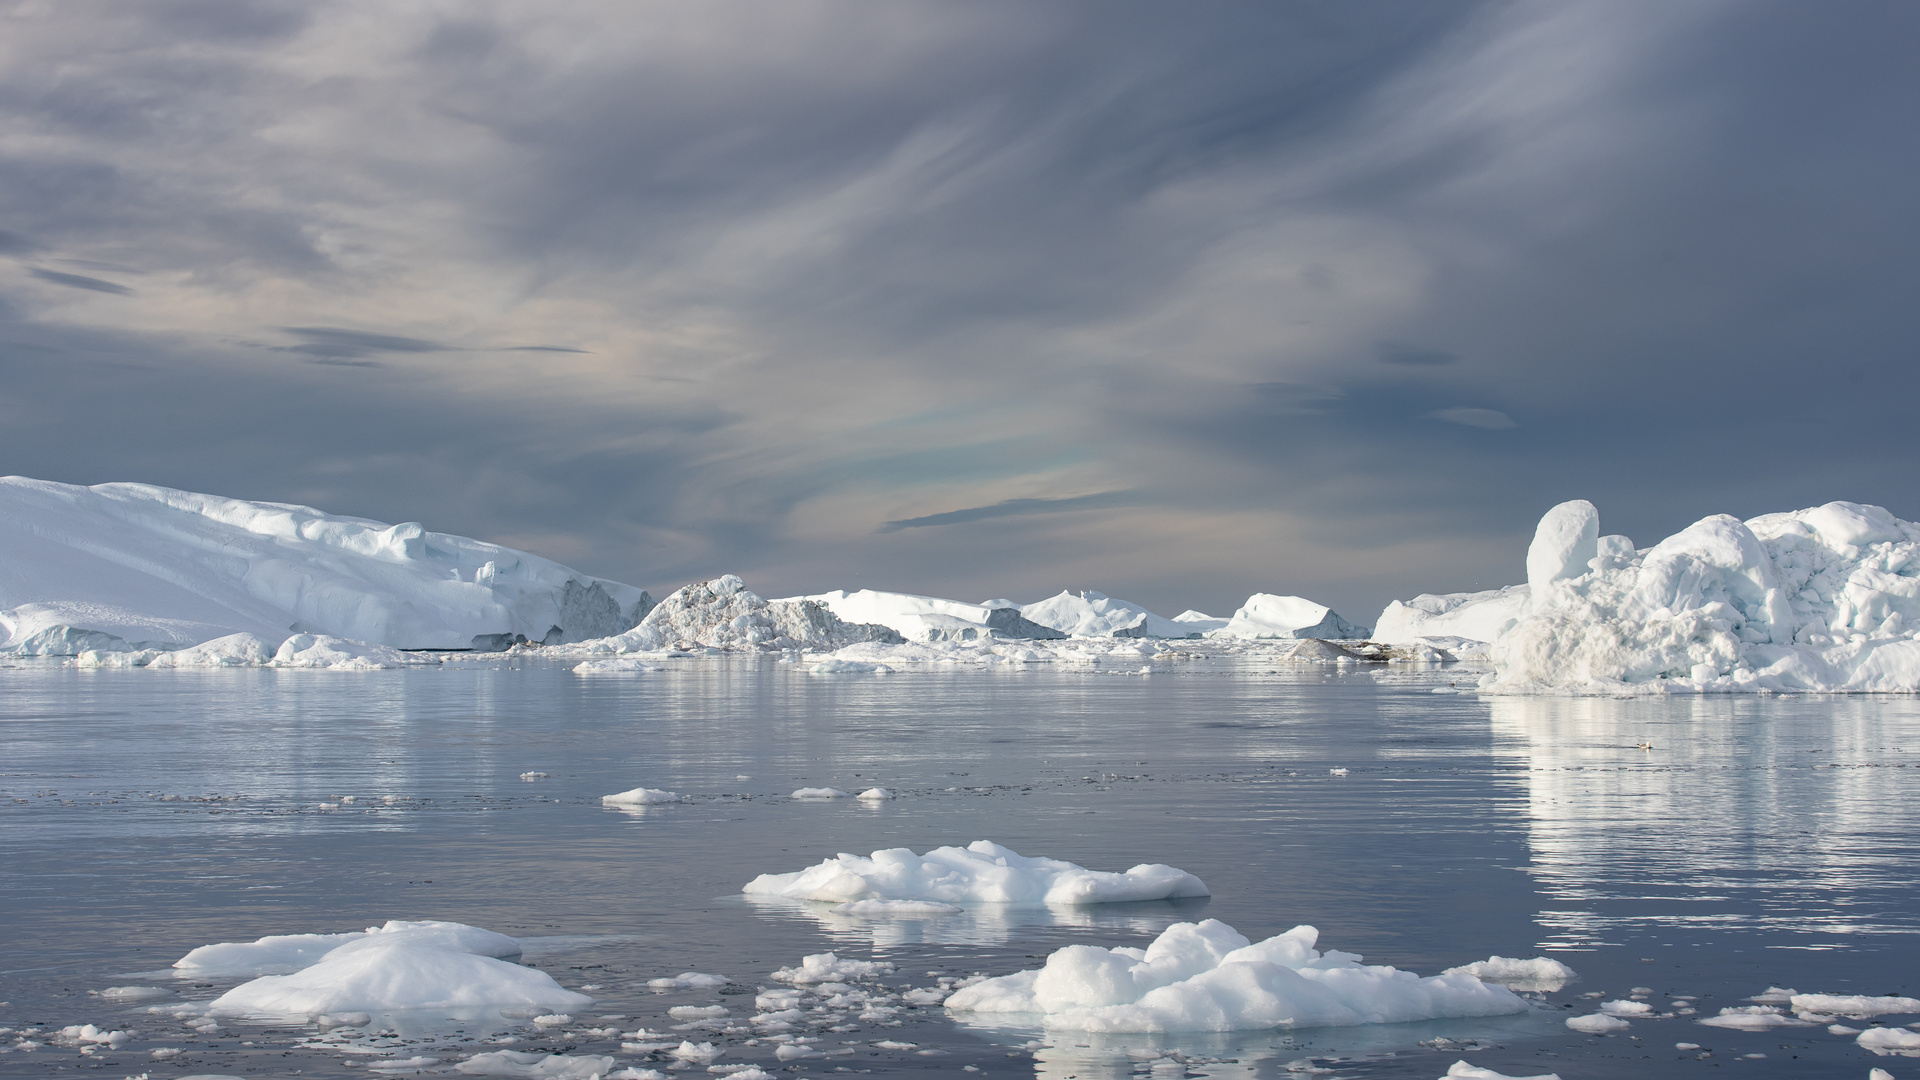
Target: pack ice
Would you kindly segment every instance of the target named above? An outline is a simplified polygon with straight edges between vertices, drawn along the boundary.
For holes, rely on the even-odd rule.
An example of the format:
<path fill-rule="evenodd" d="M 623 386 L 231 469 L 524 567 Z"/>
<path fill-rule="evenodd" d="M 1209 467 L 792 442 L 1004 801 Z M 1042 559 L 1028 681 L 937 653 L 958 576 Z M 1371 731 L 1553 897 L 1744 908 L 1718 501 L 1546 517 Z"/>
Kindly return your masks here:
<path fill-rule="evenodd" d="M 522 947 L 515 939 L 460 923 L 394 921 L 361 933 L 269 936 L 250 943 L 222 943 L 193 950 L 174 965 L 186 977 L 265 973 L 225 993 L 206 1008 L 214 1016 L 283 1017 L 422 1009 L 510 1008 L 559 1010 L 591 1004 L 590 996 L 564 990 L 546 973 L 499 958 L 519 956 Z"/>
<path fill-rule="evenodd" d="M 486 647 L 521 637 L 556 642 L 607 636 L 634 626 L 651 605 L 644 591 L 591 576 L 525 552 L 425 528 L 330 515 L 306 506 L 230 499 L 140 484 L 116 483 L 85 487 L 14 477 L 0 478 L 0 652 L 74 656 L 84 651 L 171 650 L 245 632 L 276 646 L 291 634 L 325 635 L 405 649 Z"/>
<path fill-rule="evenodd" d="M 1600 535 L 1598 511 L 1589 502 L 1556 505 L 1542 520 L 1527 556 L 1528 583 L 1488 593 L 1434 597 L 1392 606 L 1381 617 L 1383 638 L 1490 630 L 1492 671 L 1481 688 L 1496 692 L 1920 692 L 1920 528 L 1876 506 L 1843 502 L 1741 521 L 1725 514 L 1708 517 L 1649 548 L 1636 549 L 1627 537 Z"/>
<path fill-rule="evenodd" d="M 1041 968 L 987 980 L 959 990 L 946 1000 L 949 1011 L 989 1018 L 996 1013 L 1038 1017 L 1048 1028 L 1113 1033 L 1244 1030 L 1370 1024 L 1521 1013 L 1529 1005 L 1511 991 L 1458 971 L 1425 978 L 1387 966 L 1362 964 L 1359 954 L 1316 950 L 1318 930 L 1304 925 L 1255 944 L 1223 922 L 1175 923 L 1145 948 L 1074 945 L 1055 951 Z"/>
<path fill-rule="evenodd" d="M 743 887 L 743 893 L 839 903 L 872 900 L 1071 905 L 1208 896 L 1208 889 L 1197 877 L 1165 864 L 1140 864 L 1124 872 L 1094 871 L 1067 861 L 1024 856 L 991 841 L 976 841 L 966 847 L 940 847 L 919 855 L 906 848 L 879 850 L 866 857 L 843 853 L 799 872 L 761 875 Z"/>

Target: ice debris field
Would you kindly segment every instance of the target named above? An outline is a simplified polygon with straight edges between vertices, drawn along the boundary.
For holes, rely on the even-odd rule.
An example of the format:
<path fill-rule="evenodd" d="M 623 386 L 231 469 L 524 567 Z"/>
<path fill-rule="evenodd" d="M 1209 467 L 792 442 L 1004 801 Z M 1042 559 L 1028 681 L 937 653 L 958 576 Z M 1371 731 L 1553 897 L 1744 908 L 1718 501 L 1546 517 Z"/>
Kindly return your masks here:
<path fill-rule="evenodd" d="M 1277 659 L 1329 663 L 1473 661 L 1485 665 L 1477 689 L 1498 694 L 1561 693 L 1920 692 L 1920 528 L 1874 506 L 1843 502 L 1751 519 L 1710 516 L 1648 548 L 1600 531 L 1598 509 L 1583 500 L 1560 504 L 1545 514 L 1525 555 L 1525 582 L 1475 593 L 1427 594 L 1389 604 L 1371 629 L 1301 596 L 1257 592 L 1227 618 L 1190 610 L 1172 619 L 1094 590 L 1069 590 L 1036 602 L 954 600 L 860 589 L 768 601 L 733 574 L 684 586 L 656 604 L 647 592 L 492 543 L 289 505 L 229 499 L 131 483 L 83 487 L 12 477 L 0 479 L 0 655 L 70 657 L 79 667 L 164 669 L 242 667 L 374 670 L 438 664 L 434 650 L 489 651 L 545 645 L 544 655 L 575 659 L 579 675 L 645 676 L 663 659 L 749 650 L 801 656 L 815 674 L 885 674 L 928 663 L 981 665 L 1149 661 L 1183 650 L 1265 649 Z"/>

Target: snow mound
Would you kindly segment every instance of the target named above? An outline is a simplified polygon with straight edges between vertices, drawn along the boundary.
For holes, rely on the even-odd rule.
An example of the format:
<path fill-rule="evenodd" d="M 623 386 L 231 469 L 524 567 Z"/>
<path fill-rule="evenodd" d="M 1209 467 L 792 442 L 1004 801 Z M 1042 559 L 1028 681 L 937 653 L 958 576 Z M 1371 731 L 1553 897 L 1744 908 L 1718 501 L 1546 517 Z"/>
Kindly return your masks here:
<path fill-rule="evenodd" d="M 522 951 L 517 939 L 465 924 L 451 922 L 390 920 L 386 924 L 359 932 L 322 934 L 270 935 L 251 942 L 218 943 L 195 948 L 173 964 L 183 978 L 231 977 L 289 973 L 312 965 L 342 947 L 364 942 L 424 944 L 495 958 L 517 957 Z"/>
<path fill-rule="evenodd" d="M 1096 1032 L 1224 1031 L 1367 1024 L 1521 1013 L 1528 1004 L 1510 991 L 1459 973 L 1424 978 L 1386 966 L 1364 966 L 1359 955 L 1314 949 L 1319 931 L 1305 925 L 1255 944 L 1217 920 L 1172 925 L 1145 949 L 1073 945 L 1055 951 L 1043 967 L 963 987 L 946 1000 L 952 1012 L 1038 1014 L 1049 1028 Z"/>
<path fill-rule="evenodd" d="M 1553 1073 L 1536 1075 L 1527 1077 L 1519 1077 L 1502 1074 L 1490 1069 L 1473 1065 L 1463 1060 L 1457 1060 L 1439 1080 L 1560 1080 L 1558 1074 Z"/>
<path fill-rule="evenodd" d="M 840 903 L 862 900 L 927 900 L 945 903 L 994 903 L 1076 905 L 1210 895 L 1199 878 L 1166 864 L 1140 864 L 1123 873 L 1092 871 L 1073 863 L 1040 857 L 1028 858 L 990 841 L 976 841 L 965 848 L 943 846 L 920 856 L 905 848 L 880 850 L 864 857 L 845 853 L 796 873 L 761 875 L 742 888 L 744 893 Z"/>
<path fill-rule="evenodd" d="M 653 805 L 680 802 L 685 801 L 682 795 L 667 790 L 638 787 L 626 791 L 601 797 L 602 803 L 610 805 Z"/>
<path fill-rule="evenodd" d="M 1368 628 L 1349 623 L 1328 607 L 1300 597 L 1257 593 L 1247 599 L 1224 626 L 1207 632 L 1208 637 L 1248 639 L 1354 639 L 1367 637 L 1370 632 Z"/>
<path fill-rule="evenodd" d="M 864 641 L 905 643 L 900 634 L 884 626 L 847 623 L 818 601 L 769 601 L 748 590 L 737 575 L 728 575 L 686 586 L 661 601 L 632 630 L 576 647 L 589 654 L 651 652 L 667 649 L 711 648 L 734 651 L 799 649 L 826 652 Z"/>
<path fill-rule="evenodd" d="M 454 1065 L 456 1072 L 473 1075 L 517 1077 L 529 1080 L 601 1080 L 614 1072 L 615 1060 L 612 1056 L 549 1054 L 503 1050 L 479 1053 Z"/>
<path fill-rule="evenodd" d="M 1462 973 L 1476 977 L 1482 981 L 1497 984 L 1516 990 L 1538 992 L 1558 991 L 1577 977 L 1573 969 L 1565 964 L 1551 958 L 1539 957 L 1524 959 L 1493 956 L 1488 959 L 1449 969 L 1444 974 Z"/>
<path fill-rule="evenodd" d="M 383 670 L 417 666 L 429 666 L 442 663 L 437 657 L 401 651 L 387 646 L 324 635 L 295 634 L 284 641 L 268 663 L 271 667 L 355 671 Z"/>
<path fill-rule="evenodd" d="M 1053 597 L 1019 608 L 1020 615 L 1031 622 L 1054 629 L 1070 637 L 1136 637 L 1185 638 L 1198 636 L 1199 631 L 1188 625 L 1156 615 L 1136 604 L 1112 598 L 1095 591 L 1086 590 L 1078 592 L 1065 591 Z"/>
<path fill-rule="evenodd" d="M 975 642 L 998 638 L 1060 638 L 1066 636 L 1058 630 L 1025 619 L 1018 608 L 1005 602 L 971 603 L 917 595 L 869 590 L 847 591 L 843 590 L 773 602 L 778 603 L 814 602 L 824 606 L 846 622 L 885 625 L 910 642 Z"/>
<path fill-rule="evenodd" d="M 1496 692 L 1573 691 L 1611 693 L 1802 691 L 1807 692 L 1920 692 L 1920 528 L 1875 506 L 1838 502 L 1805 510 L 1767 515 L 1744 522 L 1724 514 L 1704 519 L 1643 552 L 1622 537 L 1598 537 L 1586 570 L 1573 574 L 1570 562 L 1586 551 L 1586 533 L 1598 525 L 1573 503 L 1557 507 L 1544 518 L 1529 559 L 1529 575 L 1564 572 L 1572 576 L 1530 578 L 1526 615 L 1492 644 L 1494 670 L 1481 687 Z"/>
<path fill-rule="evenodd" d="M 1422 594 L 1408 601 L 1392 601 L 1380 615 L 1372 636 L 1381 641 L 1397 644 L 1437 638 L 1451 638 L 1483 643 L 1490 643 L 1512 627 L 1524 614 L 1529 594 L 1528 585 L 1522 584 L 1488 591 L 1447 594 Z"/>
<path fill-rule="evenodd" d="M 327 514 L 306 506 L 231 499 L 125 482 L 84 487 L 6 476 L 0 487 L 0 651 L 34 656 L 178 648 L 245 631 L 276 643 L 292 630 L 411 648 L 463 649 L 514 637 L 567 642 L 617 633 L 637 623 L 652 603 L 644 592 L 627 585 L 595 578 L 526 552 L 422 528 Z"/>

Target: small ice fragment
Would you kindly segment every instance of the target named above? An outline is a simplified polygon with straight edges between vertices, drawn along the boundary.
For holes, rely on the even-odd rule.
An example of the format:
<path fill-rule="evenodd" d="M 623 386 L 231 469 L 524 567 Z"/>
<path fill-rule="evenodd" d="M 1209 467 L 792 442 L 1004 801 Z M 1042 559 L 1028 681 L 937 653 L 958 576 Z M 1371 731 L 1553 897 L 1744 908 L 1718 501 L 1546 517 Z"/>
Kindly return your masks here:
<path fill-rule="evenodd" d="M 668 1009 L 668 1016 L 678 1020 L 706 1020 L 730 1016 L 730 1009 L 721 1005 L 711 1005 L 709 1006 L 676 1006 Z"/>
<path fill-rule="evenodd" d="M 1603 1003 L 1600 1007 L 1601 1012 L 1614 1016 L 1625 1017 L 1644 1017 L 1652 1014 L 1653 1010 L 1650 1006 L 1643 1002 L 1624 1000 L 1616 1000 Z"/>
<path fill-rule="evenodd" d="M 1625 1030 L 1631 1026 L 1628 1022 L 1620 1018 L 1602 1013 L 1570 1017 L 1565 1022 L 1566 1026 L 1574 1030 L 1590 1034 L 1603 1034 Z"/>
<path fill-rule="evenodd" d="M 1350 770 L 1345 767 L 1329 768 L 1330 775 L 1337 776 L 1345 776 L 1349 775 Z"/>
<path fill-rule="evenodd" d="M 665 790 L 639 787 L 630 790 L 602 797 L 602 803 L 610 805 L 651 805 L 680 802 L 684 801 L 683 795 Z"/>
<path fill-rule="evenodd" d="M 1830 1034 L 1837 1035 L 1856 1035 L 1860 1033 L 1860 1029 L 1837 1023 L 1829 1025 L 1827 1029 Z"/>
<path fill-rule="evenodd" d="M 1690 1051 L 1700 1049 L 1700 1044 L 1688 1042 L 1676 1042 L 1675 1049 L 1683 1051 Z"/>
<path fill-rule="evenodd" d="M 1782 1027 L 1797 1027 L 1812 1026 L 1810 1022 L 1786 1014 L 1775 1005 L 1755 1005 L 1740 1007 L 1724 1007 L 1719 1015 L 1695 1021 L 1703 1025 L 1738 1030 L 1759 1031 Z"/>
<path fill-rule="evenodd" d="M 725 1052 L 709 1042 L 696 1044 L 689 1041 L 683 1041 L 680 1045 L 669 1052 L 671 1056 L 686 1062 L 702 1064 L 710 1064 Z"/>
<path fill-rule="evenodd" d="M 804 787 L 795 790 L 790 794 L 790 798 L 805 800 L 836 799 L 849 797 L 849 793 L 835 788 L 827 787 Z"/>
<path fill-rule="evenodd" d="M 805 956 L 798 967 L 779 969 L 771 974 L 774 980 L 800 985 L 837 983 L 849 980 L 871 979 L 892 973 L 895 966 L 890 962 L 841 959 L 833 952 Z"/>
<path fill-rule="evenodd" d="M 526 1080 L 589 1080 L 593 1077 L 618 1076 L 612 1071 L 616 1062 L 612 1056 L 549 1054 L 513 1051 L 492 1051 L 477 1054 L 454 1065 L 455 1070 L 464 1074 L 526 1078 Z"/>
<path fill-rule="evenodd" d="M 1123 872 L 1094 871 L 1063 860 L 1025 856 L 990 841 L 976 841 L 965 848 L 943 846 L 919 855 L 906 848 L 884 849 L 867 856 L 843 854 L 798 872 L 762 875 L 742 887 L 742 892 L 832 903 L 873 899 L 995 903 L 1073 905 L 1205 896 L 1208 888 L 1197 877 L 1165 864 L 1141 864 Z"/>
<path fill-rule="evenodd" d="M 429 1067 L 439 1064 L 440 1058 L 422 1055 L 399 1059 L 384 1059 L 372 1062 L 367 1067 L 369 1071 L 385 1073 L 415 1073 L 424 1071 Z"/>
<path fill-rule="evenodd" d="M 1760 1004 L 1789 1004 L 1798 991 L 1771 985 L 1767 990 L 1757 995 L 1752 996 L 1747 1000 Z"/>
<path fill-rule="evenodd" d="M 775 1053 L 776 1058 L 782 1062 L 821 1056 L 820 1051 L 806 1045 L 795 1043 L 784 1043 L 776 1048 Z"/>
<path fill-rule="evenodd" d="M 1920 1033 L 1902 1028 L 1880 1028 L 1868 1028 L 1856 1037 L 1855 1042 L 1860 1046 L 1880 1055 L 1897 1054 L 1904 1056 L 1920 1056 Z"/>
<path fill-rule="evenodd" d="M 1869 1076 L 1869 1080 L 1894 1080 L 1893 1075 L 1886 1070 L 1877 1067 L 1870 1070 Z"/>
<path fill-rule="evenodd" d="M 727 985 L 729 980 L 723 976 L 689 971 L 670 978 L 658 978 L 647 981 L 648 988 L 656 990 L 687 989 L 700 989 L 715 988 Z"/>
<path fill-rule="evenodd" d="M 99 996 L 107 1000 L 126 1001 L 135 1001 L 172 996 L 173 991 L 164 988 L 151 986 L 122 986 L 120 987 L 110 987 L 100 992 Z"/>
<path fill-rule="evenodd" d="M 873 787 L 860 792 L 855 798 L 868 801 L 879 801 L 891 799 L 893 795 L 890 790 L 883 787 Z"/>
<path fill-rule="evenodd" d="M 1810 994 L 1793 994 L 1790 1000 L 1792 1008 L 1797 1012 L 1836 1015 L 1860 1019 L 1889 1014 L 1920 1014 L 1920 1000 L 1911 997 Z"/>
<path fill-rule="evenodd" d="M 542 1014 L 532 1018 L 534 1023 L 539 1026 L 561 1026 L 571 1023 L 573 1019 L 570 1014 Z"/>
<path fill-rule="evenodd" d="M 1538 957 L 1522 959 L 1497 956 L 1449 969 L 1444 974 L 1465 973 L 1487 982 L 1505 986 L 1514 990 L 1536 992 L 1549 992 L 1558 991 L 1577 977 L 1573 969 L 1565 964 L 1550 958 Z"/>
<path fill-rule="evenodd" d="M 550 774 L 540 771 L 529 771 L 519 774 L 519 778 L 524 781 L 536 781 L 550 778 Z"/>

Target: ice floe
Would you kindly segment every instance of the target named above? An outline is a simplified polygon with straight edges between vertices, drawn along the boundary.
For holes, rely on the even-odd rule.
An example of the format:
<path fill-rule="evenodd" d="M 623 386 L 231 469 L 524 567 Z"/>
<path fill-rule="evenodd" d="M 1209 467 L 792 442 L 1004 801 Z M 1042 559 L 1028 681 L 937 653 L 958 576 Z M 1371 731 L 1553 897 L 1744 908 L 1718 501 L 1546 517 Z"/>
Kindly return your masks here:
<path fill-rule="evenodd" d="M 6 476 L 0 486 L 0 650 L 20 654 L 73 656 L 88 650 L 177 649 L 244 631 L 276 644 L 292 630 L 407 648 L 466 648 L 518 639 L 571 641 L 617 633 L 638 622 L 651 602 L 639 588 L 589 576 L 529 553 L 459 536 L 430 532 L 417 523 L 392 524 L 327 514 L 305 506 L 231 499 L 140 484 L 115 483 L 84 487 Z"/>
<path fill-rule="evenodd" d="M 1920 1014 L 1920 999 L 1900 996 L 1872 996 L 1817 994 L 1794 994 L 1788 999 L 1795 1012 L 1840 1016 L 1857 1019 L 1863 1019 L 1892 1014 Z"/>
<path fill-rule="evenodd" d="M 1855 1038 L 1856 1044 L 1877 1054 L 1905 1056 L 1920 1056 L 1920 1032 L 1902 1028 L 1875 1027 L 1862 1031 Z"/>
<path fill-rule="evenodd" d="M 1759 1005 L 1724 1007 L 1717 1016 L 1698 1019 L 1698 1023 L 1707 1026 L 1737 1030 L 1760 1031 L 1783 1027 L 1798 1027 L 1813 1026 L 1812 1022 L 1789 1014 L 1779 1006 L 1763 1004 Z"/>
<path fill-rule="evenodd" d="M 471 1075 L 516 1077 L 528 1080 L 604 1080 L 614 1074 L 616 1059 L 610 1056 L 550 1054 L 503 1050 L 479 1053 L 452 1066 L 456 1072 Z"/>
<path fill-rule="evenodd" d="M 1515 990 L 1535 992 L 1550 992 L 1557 991 L 1578 977 L 1573 969 L 1562 962 L 1544 957 L 1536 957 L 1523 959 L 1497 956 L 1449 969 L 1445 973 L 1462 973 Z"/>
<path fill-rule="evenodd" d="M 520 956 L 522 949 L 518 939 L 464 924 L 451 922 L 391 920 L 381 926 L 354 933 L 271 935 L 248 942 L 231 942 L 206 945 L 193 949 L 171 965 L 184 978 L 227 977 L 288 973 L 307 967 L 340 948 L 367 942 L 424 944 L 497 958 Z"/>
<path fill-rule="evenodd" d="M 1491 1069 L 1475 1066 L 1463 1060 L 1457 1060 L 1439 1080 L 1560 1080 L 1557 1073 L 1539 1074 L 1523 1077 L 1500 1073 Z"/>
<path fill-rule="evenodd" d="M 643 806 L 681 802 L 685 800 L 681 794 L 667 790 L 642 787 L 638 787 L 619 793 L 603 796 L 602 803 L 611 805 Z"/>
<path fill-rule="evenodd" d="M 1608 1034 L 1629 1029 L 1632 1025 L 1624 1019 L 1604 1012 L 1571 1017 L 1565 1019 L 1565 1027 L 1588 1034 Z"/>
<path fill-rule="evenodd" d="M 1054 952 L 1042 968 L 984 981 L 956 991 L 945 1003 L 955 1013 L 1036 1015 L 1049 1028 L 1103 1032 L 1225 1031 L 1292 1027 L 1337 1026 L 1521 1013 L 1529 1008 L 1524 998 L 1460 972 L 1423 978 L 1388 966 L 1363 965 L 1358 954 L 1316 950 L 1318 930 L 1304 925 L 1255 944 L 1217 920 L 1172 925 L 1145 949 L 1072 945 Z"/>
<path fill-rule="evenodd" d="M 883 801 L 891 799 L 895 796 L 889 789 L 882 787 L 872 787 L 858 793 L 855 797 L 860 800 L 867 801 Z"/>
<path fill-rule="evenodd" d="M 1194 875 L 1164 864 L 1140 864 L 1124 872 L 1094 871 L 1070 862 L 1041 857 L 1026 857 L 991 841 L 977 841 L 965 847 L 941 847 L 920 855 L 906 848 L 878 850 L 866 857 L 844 853 L 799 872 L 761 875 L 742 888 L 744 893 L 839 903 L 862 900 L 929 900 L 944 903 L 995 903 L 1072 905 L 1207 896 L 1206 886 Z"/>

